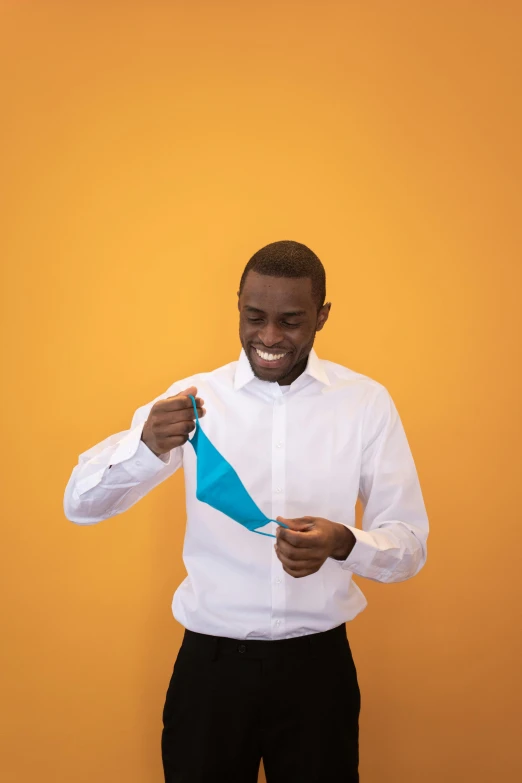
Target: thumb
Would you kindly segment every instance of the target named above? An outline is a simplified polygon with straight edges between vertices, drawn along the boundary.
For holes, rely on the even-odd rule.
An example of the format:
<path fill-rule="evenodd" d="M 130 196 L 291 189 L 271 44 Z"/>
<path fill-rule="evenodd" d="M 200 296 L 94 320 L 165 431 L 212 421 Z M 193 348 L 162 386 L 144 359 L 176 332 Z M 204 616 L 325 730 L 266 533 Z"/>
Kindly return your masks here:
<path fill-rule="evenodd" d="M 276 518 L 278 522 L 282 522 L 284 524 L 289 528 L 296 531 L 303 532 L 310 530 L 313 526 L 314 521 L 313 517 L 304 517 L 291 519 L 287 519 L 280 516 Z"/>
<path fill-rule="evenodd" d="M 191 386 L 175 395 L 176 397 L 183 396 L 192 396 L 196 397 L 197 393 L 197 388 L 193 386 Z"/>

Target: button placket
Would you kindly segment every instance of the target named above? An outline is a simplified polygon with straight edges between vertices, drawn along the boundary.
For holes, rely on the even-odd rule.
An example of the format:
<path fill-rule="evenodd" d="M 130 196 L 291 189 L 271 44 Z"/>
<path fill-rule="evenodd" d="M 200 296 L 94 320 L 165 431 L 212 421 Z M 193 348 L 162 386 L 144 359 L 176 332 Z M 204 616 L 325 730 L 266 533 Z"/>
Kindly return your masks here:
<path fill-rule="evenodd" d="M 286 405 L 282 398 L 275 402 L 273 410 L 272 443 L 272 519 L 285 515 L 286 465 L 286 416 L 287 412 Z M 275 635 L 279 635 L 283 629 L 286 602 L 285 595 L 284 570 L 273 548 L 272 553 L 272 631 Z"/>

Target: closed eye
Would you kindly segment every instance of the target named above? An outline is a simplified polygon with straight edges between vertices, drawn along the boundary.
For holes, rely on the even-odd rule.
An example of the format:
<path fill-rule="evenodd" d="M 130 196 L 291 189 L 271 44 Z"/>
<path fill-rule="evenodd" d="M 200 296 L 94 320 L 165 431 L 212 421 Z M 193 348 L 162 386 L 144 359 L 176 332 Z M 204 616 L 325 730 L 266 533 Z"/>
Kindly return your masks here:
<path fill-rule="evenodd" d="M 282 327 L 289 329 L 298 328 L 302 323 L 291 323 L 284 321 L 280 323 Z M 254 324 L 259 324 L 263 323 L 264 319 L 259 317 L 248 317 L 247 319 L 249 323 Z"/>

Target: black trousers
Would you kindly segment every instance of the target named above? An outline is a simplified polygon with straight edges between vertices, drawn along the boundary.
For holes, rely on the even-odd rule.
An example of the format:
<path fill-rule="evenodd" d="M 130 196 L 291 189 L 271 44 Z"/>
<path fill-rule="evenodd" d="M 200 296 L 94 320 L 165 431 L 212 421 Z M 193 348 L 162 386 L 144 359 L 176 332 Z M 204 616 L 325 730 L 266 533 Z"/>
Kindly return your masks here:
<path fill-rule="evenodd" d="M 198 634 L 186 631 L 167 693 L 163 716 L 162 754 L 166 783 L 257 783 L 260 761 L 263 757 L 267 783 L 358 783 L 358 727 L 360 696 L 356 672 L 344 625 L 323 633 L 285 640 L 267 641 L 252 640 L 241 641 Z"/>

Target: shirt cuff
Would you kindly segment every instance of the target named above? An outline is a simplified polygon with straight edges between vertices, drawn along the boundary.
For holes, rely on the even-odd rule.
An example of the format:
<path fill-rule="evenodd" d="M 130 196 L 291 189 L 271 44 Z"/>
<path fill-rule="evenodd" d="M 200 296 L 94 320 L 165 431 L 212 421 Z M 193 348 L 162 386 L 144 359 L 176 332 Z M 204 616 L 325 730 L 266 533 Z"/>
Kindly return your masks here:
<path fill-rule="evenodd" d="M 376 546 L 371 532 L 365 531 L 349 525 L 345 526 L 351 531 L 355 538 L 355 543 L 351 551 L 346 560 L 339 562 L 343 569 L 352 571 L 355 573 L 360 573 L 370 569 L 376 552 Z"/>
<path fill-rule="evenodd" d="M 110 455 L 98 455 L 94 457 L 87 463 L 86 468 L 92 471 L 76 482 L 75 494 L 79 497 L 99 484 L 104 478 L 111 475 L 111 468 L 124 463 L 124 469 L 131 478 L 138 482 L 145 481 L 156 475 L 170 464 L 171 453 L 157 457 L 145 444 L 141 439 L 143 425 L 140 425 L 123 436 Z"/>
<path fill-rule="evenodd" d="M 139 481 L 145 481 L 154 476 L 170 464 L 171 456 L 170 452 L 164 455 L 156 456 L 141 439 L 142 431 L 142 426 L 134 430 L 121 441 L 116 450 L 111 460 L 111 465 L 115 465 L 123 463 L 126 471 L 135 479 Z"/>

